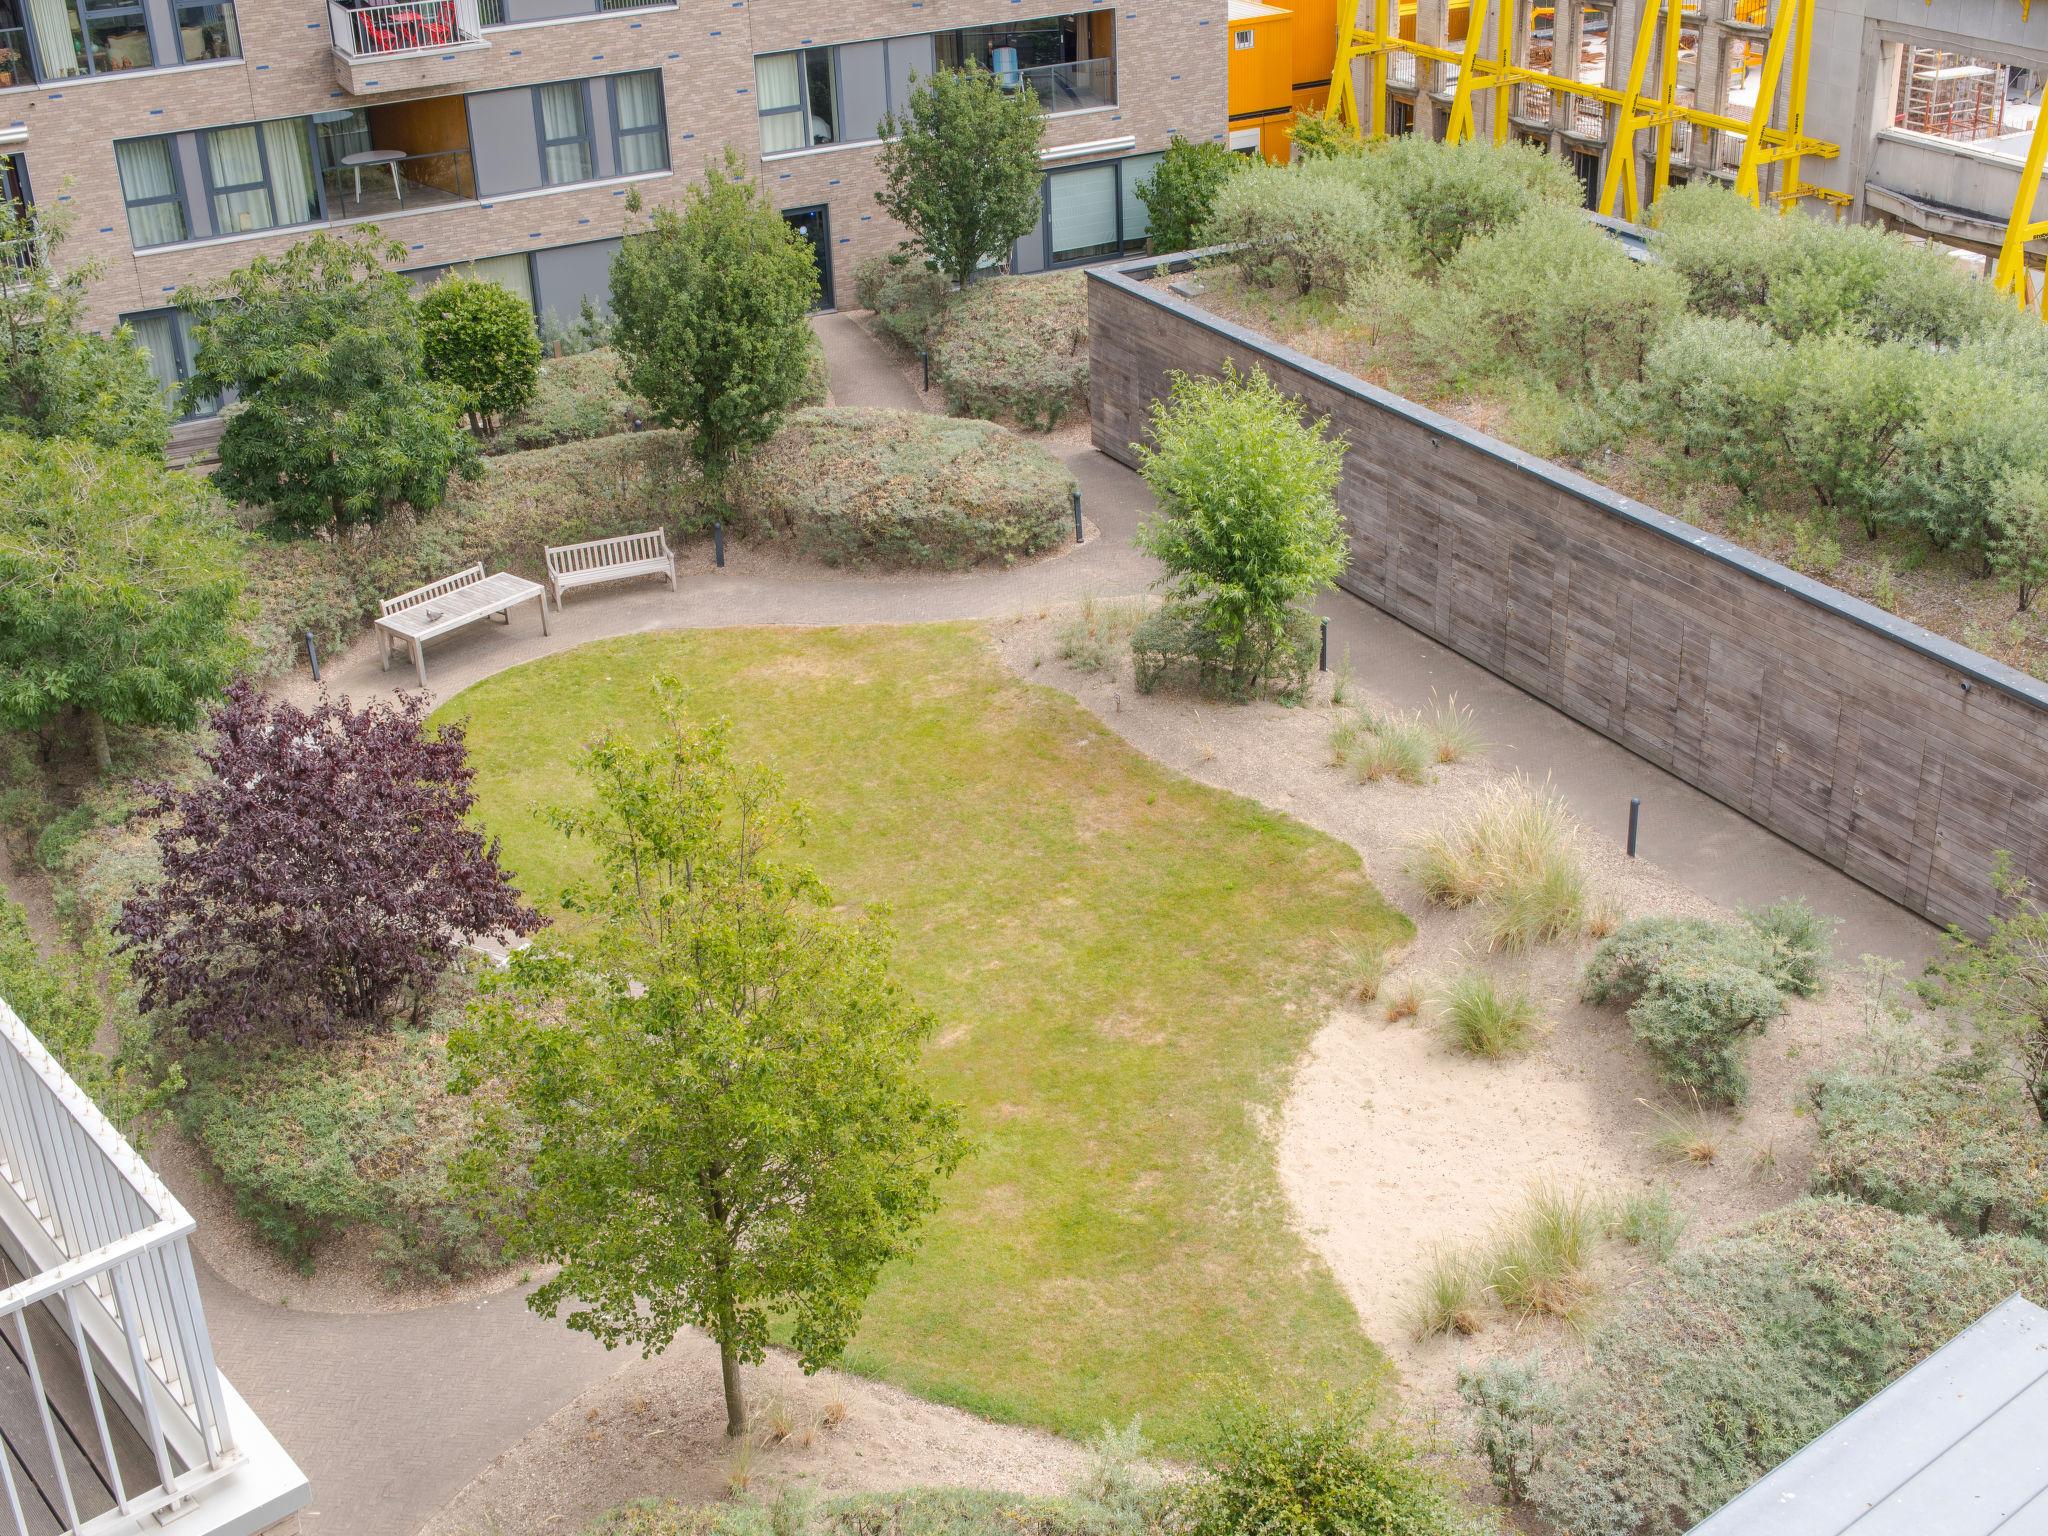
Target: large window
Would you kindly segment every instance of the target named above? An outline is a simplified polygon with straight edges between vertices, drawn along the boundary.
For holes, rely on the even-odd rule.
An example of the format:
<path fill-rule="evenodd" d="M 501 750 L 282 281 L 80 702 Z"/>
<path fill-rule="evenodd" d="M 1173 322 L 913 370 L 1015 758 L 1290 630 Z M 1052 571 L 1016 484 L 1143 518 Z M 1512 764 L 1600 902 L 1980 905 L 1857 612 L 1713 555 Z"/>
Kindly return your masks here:
<path fill-rule="evenodd" d="M 665 170 L 668 165 L 667 137 L 662 92 L 662 77 L 659 71 L 648 71 L 610 79 L 614 148 L 618 174 L 627 175 Z"/>
<path fill-rule="evenodd" d="M 244 233 L 319 220 L 321 212 L 306 119 L 292 118 L 205 132 L 205 165 L 214 232 L 220 234 Z"/>
<path fill-rule="evenodd" d="M 242 53 L 233 0 L 0 0 L 0 88 L 237 57 Z"/>
<path fill-rule="evenodd" d="M 570 81 L 540 86 L 536 92 L 536 108 L 545 184 L 556 185 L 592 179 L 595 174 L 585 81 Z"/>
<path fill-rule="evenodd" d="M 189 231 L 178 170 L 173 153 L 173 141 L 166 137 L 118 142 L 114 146 L 119 177 L 125 203 L 132 244 L 137 249 L 183 241 Z"/>
<path fill-rule="evenodd" d="M 216 0 L 216 3 L 179 4 L 175 9 L 181 61 L 190 63 L 202 60 L 239 57 L 241 52 L 234 0 Z"/>
<path fill-rule="evenodd" d="M 1018 244 L 1015 265 L 1018 271 L 1038 271 L 1046 267 L 1080 263 L 1142 250 L 1149 226 L 1146 207 L 1137 193 L 1155 171 L 1162 155 L 1151 153 L 1123 159 L 1049 171 L 1045 179 L 1042 227 Z"/>
<path fill-rule="evenodd" d="M 148 358 L 151 372 L 163 388 L 171 408 L 180 419 L 196 419 L 217 415 L 223 402 L 219 396 L 211 396 L 187 403 L 184 397 L 185 386 L 191 375 L 194 355 L 189 316 L 177 309 L 163 309 L 125 315 L 120 318 Z"/>

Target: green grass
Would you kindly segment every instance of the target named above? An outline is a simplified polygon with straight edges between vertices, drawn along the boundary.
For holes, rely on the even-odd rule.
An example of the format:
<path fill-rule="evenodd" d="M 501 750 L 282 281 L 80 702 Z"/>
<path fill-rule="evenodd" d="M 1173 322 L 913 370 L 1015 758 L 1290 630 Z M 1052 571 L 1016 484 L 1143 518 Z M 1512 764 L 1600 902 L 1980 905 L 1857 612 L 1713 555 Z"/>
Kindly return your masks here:
<path fill-rule="evenodd" d="M 951 1182 L 922 1252 L 885 1276 L 847 1363 L 941 1401 L 1081 1435 L 1143 1412 L 1147 1430 L 1167 1447 L 1185 1444 L 1200 1411 L 1237 1376 L 1262 1391 L 1308 1398 L 1319 1381 L 1352 1382 L 1382 1367 L 1339 1288 L 1291 1229 L 1260 1119 L 1278 1109 L 1293 1062 L 1365 952 L 1407 938 L 1410 925 L 1378 898 L 1353 851 L 1257 804 L 1197 785 L 1138 755 L 1066 696 L 1016 681 L 970 625 L 908 628 L 683 632 L 607 641 L 503 673 L 456 699 L 441 715 L 469 718 L 483 818 L 530 895 L 547 906 L 572 872 L 571 849 L 543 823 L 542 807 L 581 799 L 572 756 L 601 727 L 649 720 L 648 678 L 665 670 L 685 679 L 696 708 L 732 716 L 742 752 L 775 765 L 815 815 L 808 853 L 842 902 L 891 907 L 905 980 L 942 1018 L 929 1063 L 937 1089 L 965 1105 L 978 1150 Z"/>

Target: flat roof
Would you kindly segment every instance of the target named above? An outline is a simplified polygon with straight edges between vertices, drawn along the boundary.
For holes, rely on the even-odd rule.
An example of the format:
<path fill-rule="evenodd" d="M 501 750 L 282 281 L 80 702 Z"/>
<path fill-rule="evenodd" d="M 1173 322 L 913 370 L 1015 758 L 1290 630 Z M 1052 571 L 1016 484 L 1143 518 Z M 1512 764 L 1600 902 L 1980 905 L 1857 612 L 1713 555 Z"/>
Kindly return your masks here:
<path fill-rule="evenodd" d="M 1691 1536 L 1944 1536 L 2040 1536 L 2048 1531 L 2048 1311 L 2015 1294 L 1692 1530 Z"/>

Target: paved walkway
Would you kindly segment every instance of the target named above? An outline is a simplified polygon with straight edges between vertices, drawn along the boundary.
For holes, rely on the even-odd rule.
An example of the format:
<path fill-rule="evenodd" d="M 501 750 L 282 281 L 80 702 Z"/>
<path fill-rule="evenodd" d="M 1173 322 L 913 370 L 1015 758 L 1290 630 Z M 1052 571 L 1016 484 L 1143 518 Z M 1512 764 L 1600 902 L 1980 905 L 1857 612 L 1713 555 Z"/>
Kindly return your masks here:
<path fill-rule="evenodd" d="M 623 1360 L 525 1309 L 519 1293 L 406 1313 L 344 1316 L 293 1312 L 234 1289 L 209 1273 L 201 1277 L 222 1367 L 311 1476 L 315 1498 L 307 1536 L 409 1536 L 490 1460 Z M 1474 706 L 1501 764 L 1551 779 L 1593 829 L 1621 835 L 1630 794 L 1645 799 L 1643 851 L 1690 885 L 1728 904 L 1799 892 L 1844 921 L 1842 949 L 1916 956 L 1933 943 L 1928 926 L 1697 792 L 1362 603 L 1334 593 L 1327 601 L 1333 662 L 1347 655 L 1363 684 L 1405 706 L 1448 691 Z M 677 595 L 654 583 L 575 594 L 545 640 L 531 608 L 514 613 L 510 630 L 481 625 L 428 651 L 430 686 L 442 698 L 504 668 L 605 636 L 684 626 L 895 622 L 1004 617 L 1065 600 L 1145 591 L 1157 569 L 1130 541 L 1151 500 L 1138 477 L 1083 445 L 1063 450 L 1082 483 L 1091 536 L 1082 547 L 1017 570 L 950 576 L 863 577 L 828 575 L 757 561 L 738 548 L 726 570 L 713 569 L 707 548 L 687 550 Z M 919 408 L 920 396 L 895 356 L 844 315 L 818 320 L 840 403 Z M 368 638 L 328 664 L 327 683 L 359 698 L 411 683 L 410 668 L 381 672 Z"/>

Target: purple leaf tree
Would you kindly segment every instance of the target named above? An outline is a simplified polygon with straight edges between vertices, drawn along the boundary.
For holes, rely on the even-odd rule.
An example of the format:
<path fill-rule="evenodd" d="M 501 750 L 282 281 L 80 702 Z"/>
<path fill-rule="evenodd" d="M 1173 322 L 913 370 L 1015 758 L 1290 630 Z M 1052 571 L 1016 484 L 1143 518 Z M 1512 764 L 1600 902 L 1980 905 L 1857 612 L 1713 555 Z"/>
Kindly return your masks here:
<path fill-rule="evenodd" d="M 499 862 L 498 845 L 468 825 L 473 776 L 460 726 L 425 728 L 426 698 L 414 693 L 358 710 L 326 696 L 310 711 L 263 699 L 248 681 L 237 681 L 210 717 L 212 742 L 201 758 L 209 772 L 191 787 L 154 786 L 147 814 L 156 817 L 163 878 L 125 903 L 114 929 L 138 979 L 145 1012 L 171 1011 L 196 1039 L 281 1035 L 303 1042 L 386 1028 L 403 1011 L 416 1017 L 433 983 L 465 945 L 479 937 L 528 935 L 546 922 L 524 902 Z"/>

